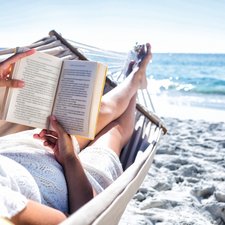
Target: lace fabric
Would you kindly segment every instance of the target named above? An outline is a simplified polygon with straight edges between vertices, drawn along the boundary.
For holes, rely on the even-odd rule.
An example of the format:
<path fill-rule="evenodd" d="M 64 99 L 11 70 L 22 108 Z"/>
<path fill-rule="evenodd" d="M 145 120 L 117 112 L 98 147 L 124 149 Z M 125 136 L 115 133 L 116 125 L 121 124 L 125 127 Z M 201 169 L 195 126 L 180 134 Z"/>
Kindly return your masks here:
<path fill-rule="evenodd" d="M 52 207 L 58 209 L 63 212 L 68 212 L 67 188 L 65 179 L 61 165 L 56 161 L 52 153 L 47 151 L 47 148 L 44 147 L 40 141 L 33 139 L 33 133 L 39 132 L 34 130 L 30 131 L 26 131 L 7 136 L 0 138 L 0 155 L 4 156 L 13 160 L 24 167 L 30 174 L 35 181 L 35 183 L 38 188 L 40 195 L 40 199 L 37 201 L 39 202 Z M 21 185 L 21 189 L 26 189 L 27 185 L 26 174 L 23 176 L 25 184 Z M 26 198 L 30 198 L 30 195 L 25 194 Z M 14 171 L 15 176 L 18 171 Z"/>
<path fill-rule="evenodd" d="M 18 170 L 13 170 L 13 176 L 20 177 L 20 180 L 16 179 L 12 181 L 20 187 L 14 190 L 19 193 L 24 202 L 24 195 L 27 199 L 31 199 L 57 209 L 68 214 L 68 195 L 66 181 L 64 176 L 63 169 L 59 163 L 55 160 L 54 155 L 45 148 L 40 141 L 33 139 L 33 134 L 40 131 L 36 129 L 22 132 L 10 135 L 0 138 L 0 156 L 7 158 L 12 161 L 8 165 L 4 164 L 7 172 L 9 167 L 13 167 L 12 162 L 17 163 L 23 169 L 21 173 L 18 173 Z M 99 193 L 114 181 L 122 172 L 122 167 L 118 157 L 112 150 L 105 148 L 89 147 L 79 153 L 79 157 L 89 180 L 96 192 Z M 73 143 L 75 147 L 77 144 L 73 137 Z"/>
<path fill-rule="evenodd" d="M 24 209 L 27 203 L 28 198 L 35 201 L 40 202 L 41 200 L 40 193 L 36 183 L 31 175 L 27 170 L 20 165 L 14 161 L 6 157 L 0 155 L 0 217 L 11 218 L 12 217 Z"/>
<path fill-rule="evenodd" d="M 111 149 L 102 147 L 95 146 L 91 146 L 89 147 L 88 147 L 79 154 L 79 157 L 85 170 L 87 176 L 89 180 L 96 192 L 96 193 L 100 193 L 102 191 L 107 187 L 120 176 L 123 172 L 121 164 L 118 156 Z"/>

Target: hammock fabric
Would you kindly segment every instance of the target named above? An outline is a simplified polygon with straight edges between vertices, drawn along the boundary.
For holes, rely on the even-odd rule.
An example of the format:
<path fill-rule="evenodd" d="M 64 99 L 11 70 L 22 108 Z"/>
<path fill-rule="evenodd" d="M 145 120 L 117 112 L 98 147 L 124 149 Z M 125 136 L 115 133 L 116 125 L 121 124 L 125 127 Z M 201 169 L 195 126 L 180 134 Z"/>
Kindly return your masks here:
<path fill-rule="evenodd" d="M 64 225 L 71 225 L 76 224 L 80 225 L 95 224 L 118 224 L 123 213 L 127 205 L 142 183 L 150 167 L 156 152 L 157 145 L 160 139 L 167 131 L 161 120 L 146 108 L 150 105 L 153 112 L 154 110 L 148 91 L 142 91 L 138 93 L 138 102 L 136 108 L 137 108 L 135 129 L 132 137 L 121 153 L 121 161 L 125 171 L 115 182 L 73 214 L 61 224 Z M 52 55 L 65 59 L 93 60 L 101 58 L 103 63 L 108 63 L 109 75 L 108 73 L 105 88 L 105 92 L 109 91 L 125 78 L 122 72 L 126 55 L 122 53 L 107 51 L 91 46 L 65 39 L 54 30 L 49 32 L 49 36 L 42 39 L 28 46 L 17 48 L 8 49 L 0 51 L 0 61 L 8 57 L 14 53 L 22 50 L 25 48 L 34 48 L 39 51 L 45 52 Z M 32 128 L 5 122 L 0 120 L 0 136 L 1 136 Z M 0 91 L 0 96 L 3 96 L 4 89 Z"/>

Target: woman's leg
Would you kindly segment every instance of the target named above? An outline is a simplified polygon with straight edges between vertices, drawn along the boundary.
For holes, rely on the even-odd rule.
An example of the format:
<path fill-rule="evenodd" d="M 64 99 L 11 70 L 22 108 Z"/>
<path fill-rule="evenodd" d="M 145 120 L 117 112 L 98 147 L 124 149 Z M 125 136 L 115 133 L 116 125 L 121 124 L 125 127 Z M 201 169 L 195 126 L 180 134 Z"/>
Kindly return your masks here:
<path fill-rule="evenodd" d="M 103 96 L 102 99 L 96 130 L 97 134 L 105 127 L 110 123 L 122 115 L 128 107 L 134 95 L 136 95 L 138 89 L 141 88 L 141 89 L 146 88 L 147 84 L 146 75 L 146 69 L 148 64 L 152 57 L 150 44 L 146 44 L 146 49 L 145 55 L 139 65 L 139 67 L 135 68 L 127 78 L 120 84 L 112 90 Z M 80 138 L 78 137 L 77 139 L 81 149 L 87 146 L 89 142 L 87 139 Z"/>
<path fill-rule="evenodd" d="M 136 100 L 136 95 L 134 95 L 131 99 L 129 104 L 127 108 L 122 115 L 118 118 L 111 122 L 100 131 L 93 142 L 90 143 L 89 146 L 93 146 L 106 147 L 112 149 L 119 157 L 123 147 L 126 145 L 130 138 L 133 132 L 134 128 L 135 120 Z"/>
<path fill-rule="evenodd" d="M 107 124 L 117 118 L 125 111 L 129 104 L 131 99 L 136 93 L 138 89 L 147 87 L 146 73 L 146 69 L 150 59 L 151 59 L 152 55 L 151 54 L 151 49 L 149 44 L 147 44 L 147 50 L 143 59 L 139 67 L 140 68 L 135 68 L 127 78 L 120 84 L 115 88 L 106 94 L 102 97 L 102 101 L 98 123 L 97 130 L 99 131 L 104 128 Z"/>

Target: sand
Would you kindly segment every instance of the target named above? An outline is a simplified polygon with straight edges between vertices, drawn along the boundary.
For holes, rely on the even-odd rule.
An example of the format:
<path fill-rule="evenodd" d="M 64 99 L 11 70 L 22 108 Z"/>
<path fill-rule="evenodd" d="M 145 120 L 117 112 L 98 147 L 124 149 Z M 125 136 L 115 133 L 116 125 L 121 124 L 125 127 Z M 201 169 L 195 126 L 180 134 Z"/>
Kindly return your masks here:
<path fill-rule="evenodd" d="M 120 224 L 164 225 L 172 225 L 176 224 L 189 225 L 225 224 L 225 123 L 221 122 L 209 122 L 198 120 L 185 120 L 170 118 L 163 118 L 169 131 L 167 135 L 161 140 L 154 161 L 144 182 L 128 206 L 121 220 Z"/>

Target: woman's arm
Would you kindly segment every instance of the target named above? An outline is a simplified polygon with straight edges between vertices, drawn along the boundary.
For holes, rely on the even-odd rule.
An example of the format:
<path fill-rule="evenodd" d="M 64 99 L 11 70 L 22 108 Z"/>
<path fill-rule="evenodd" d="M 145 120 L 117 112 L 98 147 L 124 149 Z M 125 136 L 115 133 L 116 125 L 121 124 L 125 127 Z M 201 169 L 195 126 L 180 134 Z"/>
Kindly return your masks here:
<path fill-rule="evenodd" d="M 69 195 L 69 205 L 70 213 L 72 213 L 78 209 L 86 203 L 93 198 L 94 194 L 92 187 L 87 178 L 83 168 L 77 155 L 74 151 L 72 141 L 70 135 L 68 135 L 57 121 L 53 115 L 50 119 L 51 124 L 55 131 L 49 131 L 43 130 L 38 134 L 34 134 L 34 138 L 43 140 L 45 146 L 49 146 L 53 151 L 57 161 L 61 164 L 64 170 L 64 174 L 67 182 L 68 191 Z"/>
<path fill-rule="evenodd" d="M 64 171 L 67 183 L 68 190 L 69 196 L 69 205 L 70 213 L 74 212 L 86 203 L 94 197 L 92 196 L 94 196 L 92 187 L 87 178 L 85 174 L 82 166 L 77 156 L 71 156 L 66 159 L 66 162 L 63 167 L 64 167 Z"/>
<path fill-rule="evenodd" d="M 33 201 L 29 200 L 26 207 L 19 213 L 10 219 L 10 221 L 14 223 L 16 225 L 54 225 L 58 224 L 64 220 L 66 219 L 66 217 L 63 213 L 58 210 L 49 207 Z"/>

